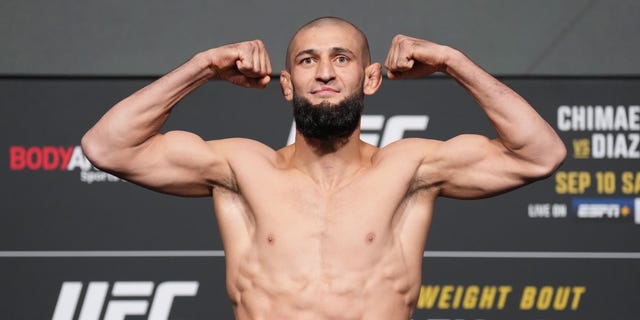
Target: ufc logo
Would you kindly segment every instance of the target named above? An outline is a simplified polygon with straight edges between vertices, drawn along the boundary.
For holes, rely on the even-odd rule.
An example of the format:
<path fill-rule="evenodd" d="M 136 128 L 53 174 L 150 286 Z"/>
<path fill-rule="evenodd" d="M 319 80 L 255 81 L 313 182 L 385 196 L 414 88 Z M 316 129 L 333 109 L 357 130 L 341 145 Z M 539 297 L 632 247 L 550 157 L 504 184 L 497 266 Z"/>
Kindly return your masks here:
<path fill-rule="evenodd" d="M 195 296 L 200 283 L 196 281 L 169 281 L 160 283 L 154 290 L 154 283 L 150 281 L 118 281 L 113 284 L 110 298 L 106 299 L 109 288 L 109 283 L 96 281 L 88 284 L 80 312 L 77 320 L 99 320 L 106 300 L 106 307 L 102 320 L 123 320 L 128 316 L 139 316 L 148 315 L 148 320 L 168 320 L 174 298 L 180 296 Z M 52 320 L 72 320 L 77 310 L 78 303 L 83 287 L 82 282 L 64 282 L 62 286 L 54 312 Z M 148 298 L 153 297 L 150 309 Z M 112 298 L 126 298 L 128 299 L 111 299 Z M 132 298 L 146 298 L 144 299 L 130 299 Z"/>
<path fill-rule="evenodd" d="M 397 115 L 389 117 L 385 122 L 385 115 L 362 115 L 361 120 L 361 133 L 360 138 L 366 142 L 376 146 L 383 147 L 397 140 L 402 139 L 406 131 L 424 131 L 427 127 L 429 119 L 428 115 Z M 296 129 L 294 120 L 290 131 L 287 144 L 292 144 L 295 140 Z M 367 132 L 365 131 L 376 131 L 380 133 Z"/>

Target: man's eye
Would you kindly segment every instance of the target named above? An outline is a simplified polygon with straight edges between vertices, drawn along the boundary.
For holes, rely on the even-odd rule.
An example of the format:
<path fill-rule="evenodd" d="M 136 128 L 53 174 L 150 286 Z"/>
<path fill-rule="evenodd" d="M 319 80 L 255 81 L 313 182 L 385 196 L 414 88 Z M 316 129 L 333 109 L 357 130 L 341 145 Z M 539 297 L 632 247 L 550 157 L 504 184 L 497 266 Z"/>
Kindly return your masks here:
<path fill-rule="evenodd" d="M 299 62 L 302 64 L 309 64 L 313 62 L 312 58 L 310 57 L 306 57 L 308 58 L 304 58 Z"/>
<path fill-rule="evenodd" d="M 336 59 L 337 62 L 340 63 L 345 63 L 349 61 L 349 59 L 347 57 L 343 56 L 338 56 Z"/>

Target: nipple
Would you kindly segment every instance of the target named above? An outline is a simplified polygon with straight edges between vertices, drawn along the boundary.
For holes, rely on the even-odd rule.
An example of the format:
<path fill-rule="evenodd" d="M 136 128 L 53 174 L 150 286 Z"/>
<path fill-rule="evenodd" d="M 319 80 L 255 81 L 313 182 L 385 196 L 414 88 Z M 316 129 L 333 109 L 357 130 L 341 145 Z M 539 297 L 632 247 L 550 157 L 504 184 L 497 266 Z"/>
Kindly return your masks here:
<path fill-rule="evenodd" d="M 376 236 L 374 232 L 369 232 L 366 236 L 366 241 L 368 244 L 373 243 L 373 240 L 374 242 Z"/>

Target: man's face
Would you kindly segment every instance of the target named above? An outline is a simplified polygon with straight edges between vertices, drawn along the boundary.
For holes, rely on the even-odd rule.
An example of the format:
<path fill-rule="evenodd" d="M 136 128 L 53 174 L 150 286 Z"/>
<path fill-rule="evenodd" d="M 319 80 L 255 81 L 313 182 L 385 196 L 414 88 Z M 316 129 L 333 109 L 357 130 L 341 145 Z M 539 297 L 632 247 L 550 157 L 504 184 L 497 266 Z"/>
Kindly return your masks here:
<path fill-rule="evenodd" d="M 303 29 L 296 35 L 292 43 L 288 62 L 293 90 L 296 96 L 308 100 L 311 104 L 318 105 L 323 104 L 336 105 L 348 97 L 361 94 L 363 87 L 365 62 L 363 55 L 363 41 L 357 30 L 346 24 L 328 24 Z"/>

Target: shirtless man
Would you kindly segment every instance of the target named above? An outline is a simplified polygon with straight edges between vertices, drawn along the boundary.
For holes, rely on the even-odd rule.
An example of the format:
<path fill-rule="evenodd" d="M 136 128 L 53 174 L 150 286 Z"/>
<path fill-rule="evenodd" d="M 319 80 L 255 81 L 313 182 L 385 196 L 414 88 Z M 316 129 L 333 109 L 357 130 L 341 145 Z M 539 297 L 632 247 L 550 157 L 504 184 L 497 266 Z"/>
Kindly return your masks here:
<path fill-rule="evenodd" d="M 478 135 L 461 135 L 450 140 L 404 139 L 379 149 L 360 140 L 359 122 L 364 95 L 373 95 L 381 84 L 382 66 L 371 62 L 367 42 L 362 32 L 348 22 L 335 18 L 320 18 L 302 27 L 291 40 L 286 59 L 286 69 L 280 73 L 280 83 L 285 100 L 293 101 L 297 130 L 295 143 L 276 151 L 259 142 L 240 138 L 206 141 L 191 133 L 179 131 L 159 133 L 172 108 L 183 97 L 210 79 L 223 79 L 241 86 L 263 88 L 270 82 L 271 66 L 267 52 L 260 40 L 227 45 L 201 52 L 183 65 L 115 105 L 81 140 L 85 153 L 95 166 L 147 188 L 179 196 L 212 196 L 225 252 L 227 289 L 237 319 L 410 319 L 419 294 L 424 247 L 436 197 L 479 198 L 494 195 L 550 175 L 563 161 L 566 151 L 559 137 L 523 98 L 482 70 L 457 50 L 423 40 L 397 35 L 393 40 L 385 63 L 388 79 L 423 77 L 437 71 L 446 73 L 467 89 L 488 116 L 500 137 L 493 140 Z"/>

